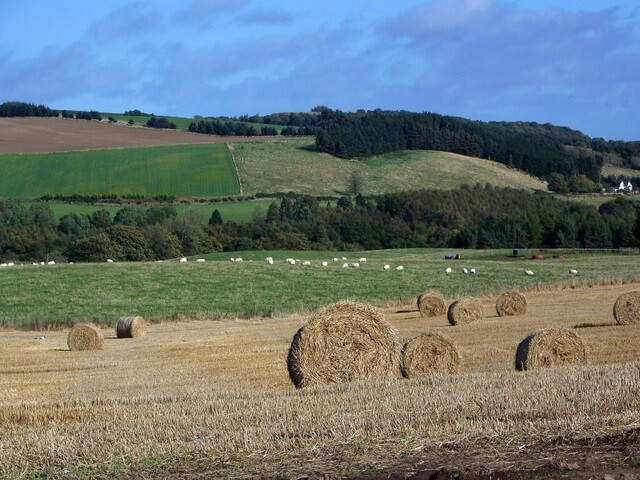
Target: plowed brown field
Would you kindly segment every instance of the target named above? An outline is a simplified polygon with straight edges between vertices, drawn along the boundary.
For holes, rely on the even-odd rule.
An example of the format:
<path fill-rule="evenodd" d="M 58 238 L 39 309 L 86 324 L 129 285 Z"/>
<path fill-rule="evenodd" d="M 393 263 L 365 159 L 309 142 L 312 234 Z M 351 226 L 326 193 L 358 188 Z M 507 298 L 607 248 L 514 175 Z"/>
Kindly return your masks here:
<path fill-rule="evenodd" d="M 238 141 L 238 137 L 230 137 L 198 134 L 175 130 L 155 129 L 94 121 L 54 118 L 26 117 L 28 118 L 0 118 L 0 153 L 38 153 L 118 148 L 181 144 L 212 143 L 225 143 L 231 141 Z M 248 136 L 246 140 L 257 138 Z"/>

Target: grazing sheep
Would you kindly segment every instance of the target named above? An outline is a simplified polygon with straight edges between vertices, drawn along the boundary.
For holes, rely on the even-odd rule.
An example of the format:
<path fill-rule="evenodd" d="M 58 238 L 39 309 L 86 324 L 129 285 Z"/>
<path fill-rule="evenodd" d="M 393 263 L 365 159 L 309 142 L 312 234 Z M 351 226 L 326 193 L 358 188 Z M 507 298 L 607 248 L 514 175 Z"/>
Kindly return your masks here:
<path fill-rule="evenodd" d="M 9 267 L 11 267 L 15 266 L 15 263 L 14 262 L 10 262 L 6 265 Z"/>
<path fill-rule="evenodd" d="M 0 267 L 6 267 L 9 265 L 6 263 L 2 263 L 1 265 L 0 263 Z"/>
<path fill-rule="evenodd" d="M 235 262 L 241 262 L 244 260 L 240 257 L 237 257 L 235 260 Z"/>
<path fill-rule="evenodd" d="M 296 260 L 292 258 L 290 258 L 288 262 L 289 265 L 296 265 Z"/>
<path fill-rule="evenodd" d="M 185 257 L 183 257 L 179 259 L 180 264 L 181 263 L 184 263 L 188 261 L 189 260 Z M 233 261 L 233 259 L 230 260 Z"/>
<path fill-rule="evenodd" d="M 571 269 L 570 268 L 569 273 L 573 275 L 577 275 L 578 273 L 579 272 L 575 269 Z"/>
<path fill-rule="evenodd" d="M 342 268 L 349 268 L 349 264 L 345 262 L 344 264 L 343 262 Z"/>
<path fill-rule="evenodd" d="M 56 263 L 56 262 L 52 260 L 47 263 L 49 265 L 55 265 Z"/>
<path fill-rule="evenodd" d="M 385 270 L 390 270 L 390 265 L 386 264 L 383 266 L 384 271 Z"/>
<path fill-rule="evenodd" d="M 531 270 L 525 270 L 525 272 L 523 272 L 527 275 L 531 275 L 530 276 L 534 275 L 534 272 Z"/>
<path fill-rule="evenodd" d="M 364 263 L 368 260 L 364 257 L 361 257 L 359 260 L 360 263 Z"/>
<path fill-rule="evenodd" d="M 396 270 L 400 271 L 404 269 L 405 268 L 401 265 L 400 265 L 396 267 Z"/>
<path fill-rule="evenodd" d="M 111 259 L 107 259 L 106 262 L 109 263 L 113 263 L 113 260 Z"/>
<path fill-rule="evenodd" d="M 201 263 L 205 262 L 205 259 L 201 258 L 199 258 L 195 261 Z"/>
<path fill-rule="evenodd" d="M 274 265 L 274 260 L 271 258 L 270 258 L 266 260 L 266 263 L 269 265 Z"/>
<path fill-rule="evenodd" d="M 305 261 L 301 264 L 304 266 L 310 266 L 311 264 L 311 262 L 309 261 Z"/>
<path fill-rule="evenodd" d="M 452 273 L 452 269 L 451 267 L 447 267 L 445 270 L 445 273 L 448 274 Z"/>
<path fill-rule="evenodd" d="M 470 274 L 475 274 L 476 272 L 475 268 L 471 268 L 469 271 Z"/>
<path fill-rule="evenodd" d="M 322 267 L 326 267 L 328 266 L 328 262 L 326 261 L 322 261 L 321 263 Z"/>
<path fill-rule="evenodd" d="M 469 270 L 466 268 L 462 268 L 462 270 L 461 270 L 463 274 L 469 274 Z"/>
<path fill-rule="evenodd" d="M 340 260 L 336 257 L 334 257 L 333 260 L 333 262 L 337 262 Z"/>
<path fill-rule="evenodd" d="M 343 256 L 342 259 L 342 261 L 346 261 L 347 259 L 348 258 Z"/>
<path fill-rule="evenodd" d="M 361 265 L 357 262 L 353 262 L 348 265 L 352 268 L 359 268 L 360 266 Z"/>

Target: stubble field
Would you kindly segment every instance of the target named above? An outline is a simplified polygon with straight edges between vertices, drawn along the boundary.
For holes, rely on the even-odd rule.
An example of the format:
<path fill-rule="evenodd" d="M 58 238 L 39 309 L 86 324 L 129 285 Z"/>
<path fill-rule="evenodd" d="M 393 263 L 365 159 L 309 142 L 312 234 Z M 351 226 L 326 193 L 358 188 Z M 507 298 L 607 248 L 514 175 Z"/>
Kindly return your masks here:
<path fill-rule="evenodd" d="M 564 471 L 562 461 L 578 465 L 569 472 L 640 472 L 638 441 L 640 402 L 640 325 L 618 326 L 613 319 L 612 305 L 622 292 L 638 289 L 635 284 L 527 292 L 528 313 L 520 317 L 497 317 L 494 294 L 481 297 L 486 319 L 470 324 L 451 327 L 444 316 L 422 319 L 413 303 L 382 308 L 385 318 L 396 328 L 403 342 L 422 332 L 438 332 L 456 344 L 463 358 L 460 375 L 324 386 L 295 390 L 288 377 L 285 359 L 294 333 L 310 317 L 308 313 L 257 318 L 151 324 L 143 338 L 117 340 L 114 329 L 103 329 L 104 351 L 70 352 L 66 344 L 67 330 L 44 332 L 2 330 L 0 342 L 0 470 L 10 478 L 39 474 L 69 478 L 191 478 L 197 474 L 212 478 L 294 478 L 302 474 L 315 478 L 381 478 L 390 472 L 425 472 L 461 468 L 478 475 L 496 474 L 500 478 L 533 478 L 541 472 Z M 589 365 L 520 372 L 514 370 L 515 348 L 524 337 L 539 328 L 570 327 L 586 344 Z M 624 450 L 594 458 L 597 444 L 604 436 L 625 438 Z M 574 451 L 573 446 L 592 444 Z"/>

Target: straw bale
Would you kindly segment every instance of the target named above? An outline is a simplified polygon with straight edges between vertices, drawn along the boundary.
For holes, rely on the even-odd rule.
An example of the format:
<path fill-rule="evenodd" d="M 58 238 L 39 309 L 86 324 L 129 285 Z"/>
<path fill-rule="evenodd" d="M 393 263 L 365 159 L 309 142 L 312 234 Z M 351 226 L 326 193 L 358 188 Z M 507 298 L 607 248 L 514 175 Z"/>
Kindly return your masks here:
<path fill-rule="evenodd" d="M 526 314 L 527 308 L 527 301 L 525 295 L 516 291 L 509 291 L 501 294 L 496 301 L 496 311 L 499 316 L 514 316 Z"/>
<path fill-rule="evenodd" d="M 396 330 L 385 321 L 378 309 L 370 305 L 348 301 L 341 301 L 316 311 L 305 325 L 297 331 L 292 341 L 287 360 L 290 378 L 296 387 L 300 388 L 308 385 L 342 383 L 360 380 L 398 378 L 400 374 L 400 345 Z"/>
<path fill-rule="evenodd" d="M 640 323 L 640 291 L 632 291 L 621 294 L 615 302 L 613 310 L 614 317 L 617 323 L 621 325 L 624 325 Z"/>
<path fill-rule="evenodd" d="M 144 318 L 140 316 L 134 316 L 132 317 L 121 317 L 118 321 L 116 327 L 116 333 L 118 338 L 134 338 L 142 336 L 145 334 L 146 326 L 146 322 Z"/>
<path fill-rule="evenodd" d="M 433 317 L 446 314 L 447 308 L 442 293 L 436 290 L 427 290 L 417 297 L 417 306 L 422 317 Z"/>
<path fill-rule="evenodd" d="M 78 324 L 73 327 L 68 334 L 67 343 L 71 351 L 90 350 L 102 350 L 104 347 L 103 337 L 100 330 L 93 324 L 88 323 L 86 324 Z"/>
<path fill-rule="evenodd" d="M 454 325 L 473 322 L 484 318 L 484 310 L 482 304 L 478 299 L 471 297 L 464 297 L 450 304 L 447 313 L 447 318 L 450 324 Z"/>
<path fill-rule="evenodd" d="M 569 329 L 563 328 L 552 328 L 536 331 L 529 335 L 518 345 L 516 353 L 516 370 L 527 370 L 564 365 L 586 364 L 586 348 L 579 336 Z"/>
<path fill-rule="evenodd" d="M 450 341 L 440 335 L 432 333 L 426 333 L 413 338 L 404 345 L 401 356 L 401 370 L 404 377 L 409 378 L 418 378 L 437 373 L 456 374 L 460 371 L 461 358 L 456 346 Z"/>

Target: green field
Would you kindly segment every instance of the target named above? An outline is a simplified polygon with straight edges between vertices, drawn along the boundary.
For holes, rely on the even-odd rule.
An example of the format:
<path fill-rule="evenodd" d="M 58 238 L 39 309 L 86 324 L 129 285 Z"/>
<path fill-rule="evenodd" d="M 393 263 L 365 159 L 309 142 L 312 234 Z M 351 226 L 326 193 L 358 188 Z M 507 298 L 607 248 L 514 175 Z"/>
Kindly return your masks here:
<path fill-rule="evenodd" d="M 313 151 L 313 137 L 293 137 L 260 142 L 232 143 L 230 147 L 235 158 L 243 188 L 243 194 L 282 192 L 292 192 L 316 195 L 343 195 L 346 191 L 347 180 L 352 171 L 359 172 L 363 180 L 363 194 L 373 194 L 420 189 L 454 189 L 464 184 L 472 185 L 477 183 L 531 190 L 547 190 L 546 183 L 517 170 L 508 168 L 498 163 L 444 152 L 424 151 L 406 151 L 359 160 L 346 160 Z"/>
<path fill-rule="evenodd" d="M 224 221 L 247 222 L 252 220 L 257 212 L 263 217 L 269 206 L 274 200 L 268 199 L 266 200 L 251 200 L 232 202 L 181 204 L 172 205 L 176 210 L 179 216 L 190 210 L 197 210 L 203 212 L 205 218 L 208 219 L 214 210 L 218 209 Z M 97 210 L 106 209 L 111 215 L 111 219 L 124 205 L 109 205 L 76 203 L 46 202 L 51 208 L 57 221 L 66 214 L 73 213 L 90 215 Z M 36 202 L 25 202 L 26 206 L 37 204 Z M 146 209 L 147 207 L 142 204 L 139 208 Z"/>
<path fill-rule="evenodd" d="M 226 146 L 222 144 L 206 144 L 119 149 L 40 154 L 12 154 L 0 155 L 3 174 L 0 178 L 0 197 L 19 198 L 37 198 L 46 194 L 59 195 L 86 194 L 116 194 L 120 195 L 135 194 L 147 196 L 166 195 L 181 197 L 198 197 L 236 195 L 240 192 L 233 162 Z"/>
<path fill-rule="evenodd" d="M 204 263 L 195 262 L 194 258 L 183 264 L 176 260 L 161 262 L 33 266 L 29 264 L 0 268 L 3 298 L 0 304 L 0 326 L 52 326 L 87 320 L 112 325 L 123 315 L 142 315 L 154 322 L 184 318 L 217 318 L 223 316 L 261 316 L 308 311 L 341 299 L 349 299 L 377 304 L 410 302 L 425 289 L 438 288 L 448 299 L 512 289 L 542 288 L 546 286 L 638 281 L 637 256 L 603 253 L 566 254 L 563 258 L 547 258 L 543 260 L 513 259 L 510 250 L 461 251 L 462 260 L 446 261 L 443 249 L 409 249 L 402 250 L 347 253 L 325 252 L 238 252 L 203 255 Z M 365 256 L 368 261 L 359 268 L 342 268 L 342 259 L 335 263 L 332 258 L 345 255 L 351 262 Z M 286 257 L 312 261 L 310 266 L 285 264 Z M 461 267 L 476 268 L 476 275 L 460 274 Z M 276 263 L 272 267 L 263 262 L 266 256 L 273 256 Z M 231 256 L 244 258 L 242 263 L 228 261 Z M 534 270 L 535 276 L 524 275 L 524 269 Z M 578 276 L 568 274 L 571 267 L 578 270 Z M 451 266 L 454 272 L 445 275 L 445 268 Z M 322 259 L 330 262 L 326 268 L 320 265 Z M 383 270 L 383 264 L 390 264 L 391 270 Z M 405 270 L 395 270 L 401 264 Z"/>

